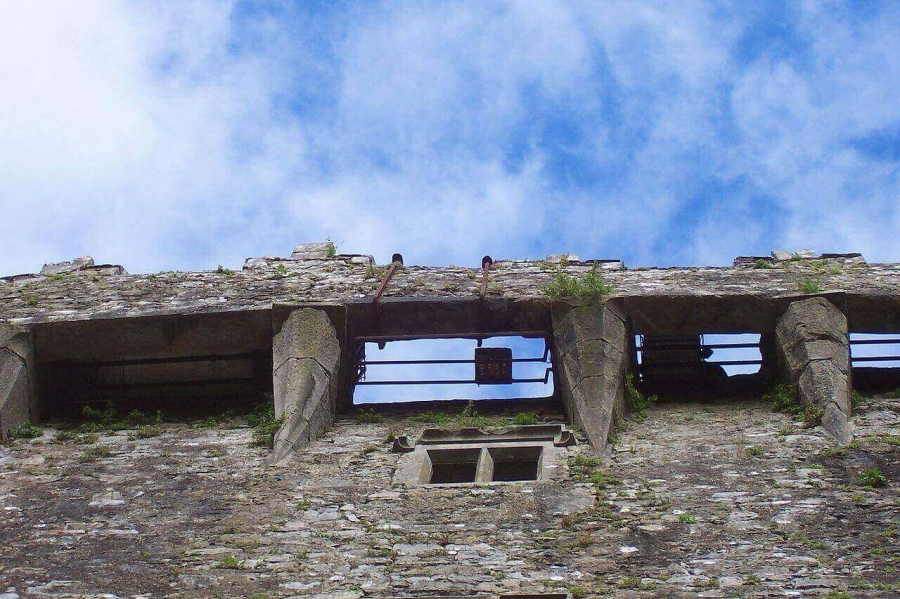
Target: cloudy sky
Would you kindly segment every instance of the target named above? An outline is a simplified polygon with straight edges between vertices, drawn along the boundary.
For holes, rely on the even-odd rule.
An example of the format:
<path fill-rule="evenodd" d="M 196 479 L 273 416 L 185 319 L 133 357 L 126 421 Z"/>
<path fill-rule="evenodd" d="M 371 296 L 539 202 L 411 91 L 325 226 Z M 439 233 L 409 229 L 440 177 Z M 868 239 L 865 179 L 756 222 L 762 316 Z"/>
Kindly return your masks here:
<path fill-rule="evenodd" d="M 43 263 L 91 253 L 99 262 L 121 263 L 133 272 L 239 267 L 247 256 L 288 254 L 293 243 L 333 238 L 343 251 L 373 253 L 383 263 L 397 250 L 412 264 L 479 265 L 481 256 L 541 258 L 548 253 L 572 251 L 584 258 L 622 258 L 628 265 L 727 264 L 734 255 L 766 253 L 773 248 L 861 251 L 872 261 L 900 261 L 900 59 L 900 3 L 867 1 L 729 2 L 542 1 L 490 2 L 142 2 L 32 0 L 0 3 L 0 275 L 36 271 Z"/>

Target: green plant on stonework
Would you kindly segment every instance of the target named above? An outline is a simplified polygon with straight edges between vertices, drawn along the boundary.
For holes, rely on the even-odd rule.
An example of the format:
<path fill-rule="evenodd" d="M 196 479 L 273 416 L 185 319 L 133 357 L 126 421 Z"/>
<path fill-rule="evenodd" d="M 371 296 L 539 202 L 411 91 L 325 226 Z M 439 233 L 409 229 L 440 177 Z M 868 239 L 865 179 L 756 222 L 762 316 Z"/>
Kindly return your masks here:
<path fill-rule="evenodd" d="M 771 404 L 774 410 L 800 418 L 807 426 L 814 426 L 820 423 L 824 410 L 803 404 L 799 399 L 791 386 L 784 383 L 780 383 L 773 386 L 772 389 L 763 396 L 764 400 Z"/>
<path fill-rule="evenodd" d="M 274 407 L 270 404 L 262 404 L 247 416 L 247 421 L 252 426 L 251 441 L 250 445 L 253 447 L 264 447 L 269 449 L 273 449 L 275 435 L 286 419 L 283 415 L 277 419 L 274 415 Z"/>
<path fill-rule="evenodd" d="M 26 305 L 31 306 L 29 307 L 34 307 L 38 305 L 38 301 L 37 297 L 33 296 L 30 296 L 26 301 Z"/>
<path fill-rule="evenodd" d="M 465 427 L 473 427 L 482 426 L 488 423 L 491 420 L 485 416 L 478 414 L 473 400 L 469 400 L 465 408 L 462 410 L 457 419 L 460 426 Z"/>
<path fill-rule="evenodd" d="M 579 455 L 568 458 L 567 463 L 570 477 L 577 482 L 587 482 L 594 471 L 602 467 L 603 463 L 601 458 L 594 456 L 588 456 Z"/>
<path fill-rule="evenodd" d="M 357 423 L 377 423 L 383 421 L 383 416 L 379 413 L 375 412 L 374 408 L 370 407 L 368 410 L 364 409 L 358 411 L 355 416 Z"/>
<path fill-rule="evenodd" d="M 859 486 L 872 487 L 882 487 L 887 485 L 887 479 L 883 472 L 877 467 L 864 468 L 856 482 Z"/>
<path fill-rule="evenodd" d="M 218 562 L 212 566 L 213 568 L 226 569 L 234 569 L 238 570 L 244 568 L 244 560 L 238 561 L 234 556 L 228 555 Z"/>
<path fill-rule="evenodd" d="M 577 482 L 590 482 L 594 487 L 598 491 L 614 486 L 620 485 L 621 481 L 601 469 L 602 463 L 602 459 L 595 456 L 572 456 L 567 461 L 570 477 Z"/>
<path fill-rule="evenodd" d="M 136 428 L 143 425 L 158 424 L 162 423 L 162 414 L 159 410 L 154 417 L 135 409 L 125 414 L 120 414 L 112 403 L 108 402 L 105 410 L 85 405 L 82 410 L 82 416 L 85 421 L 81 425 L 81 429 L 86 432 L 109 431 L 116 431 Z"/>
<path fill-rule="evenodd" d="M 824 550 L 829 548 L 829 543 L 825 541 L 819 540 L 811 539 L 801 531 L 790 535 L 789 540 L 800 543 L 809 548 L 812 549 Z"/>
<path fill-rule="evenodd" d="M 646 396 L 634 387 L 632 374 L 628 374 L 626 380 L 625 398 L 628 409 L 633 413 L 636 420 L 640 422 L 646 419 L 647 411 L 650 405 L 657 401 L 657 395 Z"/>
<path fill-rule="evenodd" d="M 101 457 L 109 457 L 113 455 L 111 448 L 107 445 L 97 445 L 87 449 L 79 458 L 81 462 L 92 462 Z"/>
<path fill-rule="evenodd" d="M 454 415 L 442 412 L 434 411 L 427 411 L 414 415 L 411 417 L 413 421 L 444 427 L 454 420 Z"/>
<path fill-rule="evenodd" d="M 678 515 L 678 521 L 682 523 L 689 524 L 696 524 L 697 520 L 696 516 L 688 513 L 683 513 Z"/>
<path fill-rule="evenodd" d="M 208 416 L 199 422 L 192 425 L 195 428 L 199 429 L 214 428 L 221 425 L 226 424 L 234 428 L 236 423 L 235 421 L 237 417 L 236 410 L 232 408 L 227 410 L 221 414 Z"/>
<path fill-rule="evenodd" d="M 480 415 L 475 408 L 473 400 L 470 400 L 465 408 L 458 414 L 452 414 L 430 411 L 414 416 L 413 420 L 437 425 L 442 427 L 455 428 L 481 427 L 491 424 L 498 425 L 502 425 L 507 422 L 497 419 L 492 419 L 486 416 Z"/>
<path fill-rule="evenodd" d="M 367 279 L 373 278 L 377 279 L 381 279 L 386 275 L 387 269 L 383 267 L 378 267 L 370 263 L 366 268 L 364 276 Z"/>
<path fill-rule="evenodd" d="M 601 277 L 596 264 L 580 280 L 566 274 L 561 266 L 557 267 L 553 279 L 543 289 L 547 296 L 554 300 L 565 298 L 575 298 L 589 300 L 597 300 L 613 294 L 614 289 L 613 285 L 607 282 Z"/>
<path fill-rule="evenodd" d="M 274 270 L 280 274 L 285 275 L 286 275 L 288 271 L 286 265 L 285 267 L 284 263 L 279 262 L 275 267 Z"/>
<path fill-rule="evenodd" d="M 21 439 L 31 439 L 40 437 L 42 434 L 42 430 L 40 426 L 34 425 L 27 419 L 22 423 L 15 427 L 8 429 L 7 435 L 10 440 Z"/>
<path fill-rule="evenodd" d="M 162 433 L 162 426 L 158 423 L 151 424 L 139 425 L 135 430 L 127 436 L 130 440 L 151 438 L 158 436 Z"/>
<path fill-rule="evenodd" d="M 537 414 L 533 412 L 521 412 L 516 414 L 513 418 L 513 422 L 518 425 L 534 425 L 538 424 L 539 420 Z"/>
<path fill-rule="evenodd" d="M 339 242 L 334 241 L 331 237 L 326 237 L 325 243 L 329 244 L 326 250 L 326 257 L 331 258 L 336 257 L 338 247 L 344 243 L 343 241 Z"/>
<path fill-rule="evenodd" d="M 797 282 L 797 286 L 798 290 L 802 293 L 809 294 L 815 294 L 820 293 L 820 285 L 818 280 L 814 280 L 808 277 L 807 277 Z"/>
<path fill-rule="evenodd" d="M 759 269 L 773 269 L 774 265 L 771 260 L 763 259 L 758 259 L 755 263 L 754 268 Z"/>
<path fill-rule="evenodd" d="M 602 490 L 612 486 L 617 486 L 622 484 L 620 479 L 614 477 L 601 470 L 597 470 L 588 478 L 596 490 Z"/>
<path fill-rule="evenodd" d="M 752 457 L 760 457 L 764 455 L 765 451 L 762 447 L 755 445 L 747 448 L 747 453 Z"/>
<path fill-rule="evenodd" d="M 69 442 L 73 442 L 78 440 L 80 436 L 78 432 L 73 430 L 60 430 L 54 438 L 53 443 L 61 444 Z"/>
<path fill-rule="evenodd" d="M 231 269 L 225 267 L 221 265 L 218 265 L 216 272 L 218 274 L 223 274 L 227 276 L 231 276 L 235 274 L 235 271 Z"/>
<path fill-rule="evenodd" d="M 533 412 L 521 412 L 514 415 L 492 416 L 481 415 L 476 411 L 474 400 L 469 400 L 467 405 L 460 413 L 456 414 L 437 411 L 428 411 L 412 416 L 414 421 L 435 425 L 444 428 L 457 428 L 480 427 L 499 428 L 517 425 L 521 426 L 538 424 L 540 420 L 539 416 Z"/>

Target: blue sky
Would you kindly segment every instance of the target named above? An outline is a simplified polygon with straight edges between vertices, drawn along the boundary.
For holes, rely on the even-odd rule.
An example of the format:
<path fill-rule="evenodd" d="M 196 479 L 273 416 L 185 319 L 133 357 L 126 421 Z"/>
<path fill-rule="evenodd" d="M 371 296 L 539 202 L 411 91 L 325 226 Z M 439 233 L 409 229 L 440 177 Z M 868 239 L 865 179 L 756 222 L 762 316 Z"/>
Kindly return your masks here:
<path fill-rule="evenodd" d="M 294 243 L 333 238 L 344 251 L 374 253 L 381 263 L 400 251 L 410 264 L 479 265 L 481 256 L 543 258 L 547 253 L 576 252 L 583 258 L 622 258 L 628 265 L 729 264 L 733 256 L 807 247 L 821 251 L 862 251 L 870 261 L 900 261 L 896 232 L 900 227 L 900 4 L 893 2 L 639 2 L 629 1 L 405 2 L 85 2 L 7 2 L 0 9 L 0 274 L 35 271 L 44 263 L 87 253 L 137 272 L 239 267 L 247 256 L 288 254 Z"/>

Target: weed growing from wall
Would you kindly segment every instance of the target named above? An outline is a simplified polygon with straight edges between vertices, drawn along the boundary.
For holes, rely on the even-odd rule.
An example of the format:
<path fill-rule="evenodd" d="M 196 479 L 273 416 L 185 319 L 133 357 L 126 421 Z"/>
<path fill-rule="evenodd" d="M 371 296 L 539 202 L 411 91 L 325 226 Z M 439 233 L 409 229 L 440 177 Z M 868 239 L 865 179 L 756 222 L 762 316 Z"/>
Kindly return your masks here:
<path fill-rule="evenodd" d="M 633 413 L 636 420 L 640 422 L 646 419 L 647 411 L 651 404 L 657 401 L 657 395 L 646 396 L 633 386 L 633 374 L 628 374 L 626 380 L 625 398 L 628 409 Z"/>
<path fill-rule="evenodd" d="M 15 427 L 9 428 L 7 435 L 10 440 L 21 439 L 31 439 L 40 437 L 42 434 L 42 430 L 40 426 L 34 425 L 28 420 L 26 419 L 23 423 Z"/>
<path fill-rule="evenodd" d="M 818 280 L 814 280 L 808 277 L 797 282 L 797 287 L 800 292 L 807 294 L 815 294 L 820 293 L 820 285 Z"/>
<path fill-rule="evenodd" d="M 563 271 L 562 267 L 558 267 L 551 282 L 542 289 L 550 299 L 575 298 L 589 300 L 599 300 L 612 294 L 614 290 L 613 285 L 604 280 L 600 275 L 596 263 L 589 272 L 579 279 L 568 275 Z"/>
<path fill-rule="evenodd" d="M 246 417 L 248 423 L 252 428 L 252 435 L 251 446 L 256 447 L 265 447 L 271 450 L 274 446 L 274 438 L 277 431 L 285 421 L 285 417 L 275 418 L 273 406 L 268 402 L 263 402 Z"/>
<path fill-rule="evenodd" d="M 801 402 L 793 388 L 789 385 L 784 383 L 778 383 L 769 392 L 764 395 L 763 399 L 772 405 L 773 409 L 779 412 L 786 413 L 799 418 L 808 426 L 815 426 L 819 424 L 824 413 L 823 409 L 807 405 Z"/>

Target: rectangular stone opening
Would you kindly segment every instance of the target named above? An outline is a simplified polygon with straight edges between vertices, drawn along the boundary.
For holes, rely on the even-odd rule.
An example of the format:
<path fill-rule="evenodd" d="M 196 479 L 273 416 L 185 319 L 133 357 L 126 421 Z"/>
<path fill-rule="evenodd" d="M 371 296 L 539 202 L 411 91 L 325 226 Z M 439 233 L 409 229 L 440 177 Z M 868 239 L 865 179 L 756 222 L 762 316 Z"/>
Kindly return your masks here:
<path fill-rule="evenodd" d="M 454 483 L 471 483 L 476 481 L 481 450 L 477 448 L 468 448 L 464 449 L 436 449 L 427 451 L 428 460 L 426 460 L 427 477 L 429 484 Z"/>
<path fill-rule="evenodd" d="M 900 387 L 900 333 L 866 333 L 854 332 L 849 334 L 850 356 L 852 371 L 852 381 L 854 389 L 862 392 L 877 393 L 895 390 Z"/>
<path fill-rule="evenodd" d="M 481 338 L 445 337 L 384 340 L 358 338 L 355 343 L 356 354 L 351 373 L 350 385 L 353 405 L 362 405 L 441 401 L 483 401 L 533 399 L 548 399 L 554 396 L 553 371 L 548 339 L 542 335 L 524 335 L 508 334 Z"/>
<path fill-rule="evenodd" d="M 496 482 L 537 480 L 539 476 L 540 465 L 541 461 L 542 447 L 536 446 L 534 447 L 493 447 L 488 449 L 492 471 L 490 480 Z"/>
<path fill-rule="evenodd" d="M 721 334 L 717 333 L 669 336 L 636 334 L 634 343 L 636 382 L 648 392 L 665 396 L 686 394 L 725 395 L 736 393 L 755 393 L 762 382 L 760 375 L 764 363 L 761 346 L 761 335 L 757 333 L 741 333 Z"/>
<path fill-rule="evenodd" d="M 259 402 L 272 401 L 272 348 L 271 316 L 264 313 L 236 313 L 228 315 L 171 316 L 49 324 L 37 327 L 34 334 L 42 412 L 46 418 L 79 419 L 85 414 L 85 408 L 123 415 L 135 409 L 148 415 L 160 411 L 167 417 L 178 419 L 202 418 L 231 411 L 236 414 L 250 412 Z"/>

